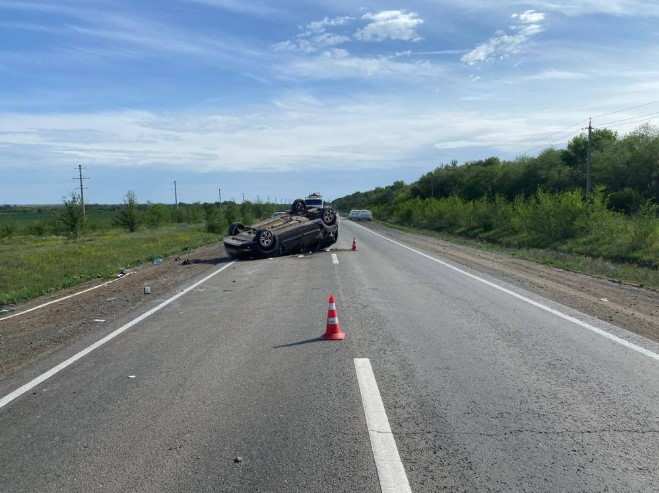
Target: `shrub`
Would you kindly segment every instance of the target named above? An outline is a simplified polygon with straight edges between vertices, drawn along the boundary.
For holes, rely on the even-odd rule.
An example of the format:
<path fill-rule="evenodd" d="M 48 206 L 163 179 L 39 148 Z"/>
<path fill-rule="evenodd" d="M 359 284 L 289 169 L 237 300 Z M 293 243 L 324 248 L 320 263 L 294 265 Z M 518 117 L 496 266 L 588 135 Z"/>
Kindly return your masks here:
<path fill-rule="evenodd" d="M 225 217 L 221 210 L 218 208 L 209 204 L 205 207 L 205 227 L 207 232 L 217 234 L 224 234 L 227 230 L 229 226 Z"/>
<path fill-rule="evenodd" d="M 76 239 L 80 237 L 83 226 L 84 218 L 80 198 L 77 194 L 73 193 L 70 199 L 64 199 L 63 204 L 64 206 L 59 218 L 59 222 L 64 226 L 66 233 L 76 238 Z"/>
<path fill-rule="evenodd" d="M 13 223 L 7 223 L 0 225 L 0 238 L 9 238 L 13 236 L 16 232 L 16 225 Z"/>
<path fill-rule="evenodd" d="M 144 213 L 144 222 L 150 227 L 156 228 L 162 225 L 171 221 L 170 209 L 166 206 L 162 204 L 150 204 Z"/>
<path fill-rule="evenodd" d="M 136 194 L 130 190 L 125 196 L 124 205 L 118 212 L 115 218 L 115 223 L 131 232 L 137 231 L 140 221 L 140 214 L 138 210 L 137 199 Z"/>

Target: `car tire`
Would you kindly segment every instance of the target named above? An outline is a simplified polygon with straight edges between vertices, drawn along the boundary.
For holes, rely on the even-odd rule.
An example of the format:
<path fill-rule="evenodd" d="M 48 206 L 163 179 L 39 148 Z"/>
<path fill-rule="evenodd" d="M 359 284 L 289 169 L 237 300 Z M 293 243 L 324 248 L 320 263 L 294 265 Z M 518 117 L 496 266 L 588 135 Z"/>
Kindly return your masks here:
<path fill-rule="evenodd" d="M 233 236 L 238 234 L 246 229 L 244 225 L 240 223 L 232 223 L 229 228 L 228 232 L 230 236 Z"/>
<path fill-rule="evenodd" d="M 305 204 L 304 200 L 300 199 L 296 199 L 292 204 L 291 209 L 291 213 L 294 215 L 301 216 L 305 214 L 307 210 L 306 204 Z"/>
<path fill-rule="evenodd" d="M 256 247 L 259 253 L 264 254 L 270 254 L 274 252 L 277 248 L 277 237 L 272 231 L 268 229 L 258 230 L 255 235 L 255 239 L 254 239 Z"/>
<path fill-rule="evenodd" d="M 337 223 L 337 215 L 333 208 L 323 208 L 321 218 L 324 225 L 331 226 Z"/>

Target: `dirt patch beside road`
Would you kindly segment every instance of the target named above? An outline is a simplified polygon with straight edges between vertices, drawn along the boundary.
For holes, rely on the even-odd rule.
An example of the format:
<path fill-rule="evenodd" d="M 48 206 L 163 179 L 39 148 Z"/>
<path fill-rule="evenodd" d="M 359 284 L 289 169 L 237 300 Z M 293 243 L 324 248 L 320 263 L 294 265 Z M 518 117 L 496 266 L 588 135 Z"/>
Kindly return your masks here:
<path fill-rule="evenodd" d="M 401 242 L 434 253 L 443 258 L 489 274 L 605 321 L 659 342 L 659 293 L 652 290 L 614 282 L 604 279 L 563 270 L 517 258 L 501 253 L 482 250 L 472 247 L 456 244 L 436 238 L 402 231 L 373 222 L 369 227 Z"/>
<path fill-rule="evenodd" d="M 0 377 L 8 376 L 18 369 L 38 360 L 87 334 L 104 331 L 108 326 L 128 313 L 152 302 L 154 297 L 162 296 L 188 284 L 190 280 L 215 268 L 219 264 L 227 261 L 223 247 L 214 244 L 196 249 L 188 254 L 167 258 L 159 265 L 146 265 L 133 269 L 130 274 L 111 284 L 80 295 L 10 319 L 0 321 Z M 91 282 L 47 296 L 32 300 L 28 303 L 16 307 L 16 313 L 55 299 L 80 291 L 101 283 Z M 151 287 L 151 295 L 144 295 L 144 286 Z"/>

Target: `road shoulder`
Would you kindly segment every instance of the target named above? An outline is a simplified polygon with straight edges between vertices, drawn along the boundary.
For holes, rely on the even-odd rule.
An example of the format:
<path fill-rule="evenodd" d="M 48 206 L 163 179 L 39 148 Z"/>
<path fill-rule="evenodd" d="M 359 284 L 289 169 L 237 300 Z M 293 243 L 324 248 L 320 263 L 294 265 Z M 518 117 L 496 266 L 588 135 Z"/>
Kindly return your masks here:
<path fill-rule="evenodd" d="M 659 341 L 659 293 L 653 290 L 612 282 L 608 280 L 564 270 L 532 262 L 498 252 L 487 251 L 420 234 L 406 232 L 377 223 L 371 223 L 366 226 L 393 239 L 423 250 L 452 262 L 483 272 L 554 301 L 572 308 L 655 341 Z"/>
<path fill-rule="evenodd" d="M 207 273 L 228 260 L 222 247 L 216 244 L 198 248 L 183 256 L 173 256 L 165 259 L 158 265 L 147 264 L 131 270 L 130 274 L 111 284 L 13 318 L 0 321 L 0 380 L 7 378 L 20 369 L 40 361 L 59 350 L 67 347 L 83 338 L 102 336 L 127 315 L 137 310 L 144 310 L 156 300 L 173 293 L 182 286 Z M 59 292 L 51 296 L 42 297 L 16 307 L 15 313 L 90 288 L 92 283 L 72 289 Z M 151 294 L 145 294 L 145 287 L 149 287 Z"/>

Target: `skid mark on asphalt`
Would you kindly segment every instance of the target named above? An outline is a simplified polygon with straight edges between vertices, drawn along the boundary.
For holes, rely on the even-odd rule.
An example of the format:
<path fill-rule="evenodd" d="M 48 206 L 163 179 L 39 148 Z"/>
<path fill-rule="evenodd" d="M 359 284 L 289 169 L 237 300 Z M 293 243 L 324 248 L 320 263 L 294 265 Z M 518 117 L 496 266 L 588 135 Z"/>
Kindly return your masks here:
<path fill-rule="evenodd" d="M 356 224 L 354 225 L 370 233 L 387 241 L 455 271 L 461 274 L 511 296 L 551 314 L 577 325 L 627 348 L 657 361 L 659 361 L 659 354 L 624 339 L 592 325 L 575 317 L 569 315 L 527 297 L 476 275 L 472 274 L 449 263 L 431 256 L 425 253 L 369 229 L 369 228 Z"/>
<path fill-rule="evenodd" d="M 370 440 L 382 493 L 412 493 L 405 470 L 400 458 L 394 436 L 393 436 L 369 358 L 355 358 L 354 362 Z"/>
<path fill-rule="evenodd" d="M 104 345 L 121 334 L 199 286 L 236 263 L 233 261 L 216 270 L 188 287 L 132 320 L 76 354 L 47 371 L 0 399 L 0 409 L 6 406 L 14 400 L 55 375 L 93 351 Z"/>

